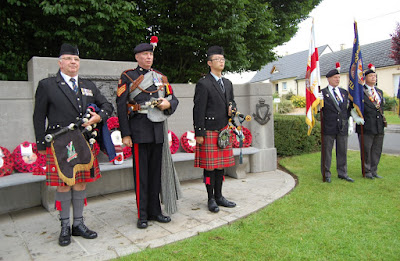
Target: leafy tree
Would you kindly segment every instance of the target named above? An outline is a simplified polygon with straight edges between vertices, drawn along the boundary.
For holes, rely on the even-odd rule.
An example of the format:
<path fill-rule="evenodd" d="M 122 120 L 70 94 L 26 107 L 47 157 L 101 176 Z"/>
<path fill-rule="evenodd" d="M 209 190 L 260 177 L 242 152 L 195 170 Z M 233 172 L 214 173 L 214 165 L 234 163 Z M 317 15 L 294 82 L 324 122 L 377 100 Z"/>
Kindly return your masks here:
<path fill-rule="evenodd" d="M 394 59 L 399 65 L 400 63 L 400 24 L 398 23 L 397 22 L 396 30 L 392 35 L 391 33 L 392 41 L 392 52 L 390 56 L 390 58 Z"/>
<path fill-rule="evenodd" d="M 81 58 L 120 60 L 132 60 L 134 56 L 132 51 L 137 42 L 141 39 L 139 31 L 145 32 L 144 18 L 138 16 L 135 2 L 119 0 L 33 0 L 27 1 L 7 0 L 1 2 L 0 7 L 1 28 L 0 45 L 4 48 L 0 49 L 0 80 L 17 80 L 26 79 L 26 63 L 33 56 L 43 56 L 58 57 L 59 49 L 63 42 L 75 44 L 79 47 Z"/>
<path fill-rule="evenodd" d="M 79 45 L 82 58 L 118 60 L 134 60 L 133 49 L 136 44 L 149 41 L 151 35 L 157 35 L 160 40 L 155 53 L 154 67 L 166 74 L 171 82 L 196 82 L 200 76 L 208 71 L 205 54 L 208 47 L 212 45 L 220 45 L 224 47 L 227 59 L 226 71 L 257 70 L 275 58 L 273 48 L 289 40 L 297 32 L 297 26 L 321 0 L 306 0 L 302 1 L 292 0 L 205 0 L 201 1 L 187 0 L 154 0 L 134 1 L 112 0 L 32 0 L 28 1 L 10 0 L 3 0 L 0 5 L 1 30 L 0 45 L 5 48 L 0 50 L 0 79 L 17 80 L 26 79 L 26 62 L 33 56 L 58 56 L 59 48 L 64 41 Z"/>
<path fill-rule="evenodd" d="M 207 48 L 211 45 L 220 45 L 224 47 L 227 59 L 226 70 L 231 71 L 258 70 L 262 66 L 275 59 L 275 55 L 271 49 L 289 40 L 298 30 L 297 24 L 304 19 L 320 0 L 307 0 L 303 1 L 285 0 L 271 0 L 267 1 L 255 0 L 225 0 L 181 1 L 177 0 L 173 1 L 148 0 L 138 2 L 139 14 L 145 17 L 146 24 L 150 25 L 153 34 L 158 35 L 160 40 L 155 56 L 156 60 L 154 66 L 170 77 L 171 82 L 178 82 L 197 81 L 201 74 L 208 71 L 206 64 L 205 55 Z"/>

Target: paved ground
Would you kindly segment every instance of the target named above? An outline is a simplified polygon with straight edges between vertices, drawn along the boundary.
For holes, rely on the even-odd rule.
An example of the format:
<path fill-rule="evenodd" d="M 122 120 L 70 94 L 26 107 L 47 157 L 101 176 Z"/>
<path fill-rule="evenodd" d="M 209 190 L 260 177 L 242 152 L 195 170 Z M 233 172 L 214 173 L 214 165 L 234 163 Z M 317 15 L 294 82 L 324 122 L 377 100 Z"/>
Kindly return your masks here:
<path fill-rule="evenodd" d="M 60 226 L 56 212 L 48 212 L 44 209 L 39 207 L 2 215 L 0 215 L 0 260 L 55 260 L 59 261 L 68 260 L 106 260 L 140 251 L 148 247 L 157 247 L 194 236 L 201 232 L 207 231 L 228 224 L 246 216 L 266 206 L 287 193 L 295 187 L 295 181 L 291 176 L 278 170 L 273 172 L 255 173 L 248 174 L 245 179 L 237 179 L 227 178 L 223 190 L 225 197 L 236 202 L 238 206 L 232 209 L 222 208 L 220 212 L 215 214 L 208 211 L 206 207 L 207 196 L 204 185 L 198 180 L 183 182 L 182 187 L 183 197 L 178 204 L 179 208 L 178 212 L 172 215 L 172 221 L 166 225 L 150 221 L 147 230 L 140 230 L 136 228 L 137 214 L 133 191 L 111 194 L 88 199 L 88 205 L 85 209 L 86 223 L 88 227 L 98 232 L 99 237 L 93 240 L 89 240 L 74 236 L 70 245 L 66 247 L 61 247 L 57 244 Z"/>

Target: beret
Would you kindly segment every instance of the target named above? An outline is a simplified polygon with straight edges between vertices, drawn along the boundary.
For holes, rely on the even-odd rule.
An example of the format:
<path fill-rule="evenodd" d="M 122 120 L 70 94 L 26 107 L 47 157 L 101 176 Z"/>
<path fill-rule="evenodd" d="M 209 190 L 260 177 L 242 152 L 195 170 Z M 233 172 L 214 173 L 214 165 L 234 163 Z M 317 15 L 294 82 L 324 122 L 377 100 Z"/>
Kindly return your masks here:
<path fill-rule="evenodd" d="M 339 69 L 334 69 L 330 70 L 326 75 L 326 78 L 329 78 L 337 74 L 339 74 L 341 73 L 337 70 Z"/>
<path fill-rule="evenodd" d="M 61 45 L 60 52 L 59 56 L 61 56 L 67 54 L 71 55 L 75 55 L 79 56 L 79 51 L 77 47 L 70 44 L 65 43 Z"/>
<path fill-rule="evenodd" d="M 134 49 L 134 54 L 141 53 L 141 52 L 148 51 L 153 52 L 153 45 L 152 45 L 148 43 L 141 43 L 137 45 Z"/>

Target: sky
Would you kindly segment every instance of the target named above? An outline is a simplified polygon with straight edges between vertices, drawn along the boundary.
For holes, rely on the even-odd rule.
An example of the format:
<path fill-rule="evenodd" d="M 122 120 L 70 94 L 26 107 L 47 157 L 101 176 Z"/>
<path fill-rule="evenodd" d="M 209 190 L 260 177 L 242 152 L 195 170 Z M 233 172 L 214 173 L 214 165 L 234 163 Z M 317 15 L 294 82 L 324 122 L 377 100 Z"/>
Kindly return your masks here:
<path fill-rule="evenodd" d="M 353 24 L 355 19 L 357 22 L 360 45 L 367 44 L 391 38 L 390 35 L 394 33 L 396 28 L 396 22 L 400 24 L 400 0 L 324 0 L 308 15 L 311 16 L 299 24 L 299 29 L 295 36 L 288 42 L 280 46 L 273 50 L 279 55 L 291 54 L 309 49 L 312 21 L 312 17 L 314 17 L 314 26 L 316 46 L 329 45 L 333 51 L 337 51 L 341 49 L 341 44 L 344 44 L 344 48 L 352 48 L 354 36 L 354 31 Z"/>

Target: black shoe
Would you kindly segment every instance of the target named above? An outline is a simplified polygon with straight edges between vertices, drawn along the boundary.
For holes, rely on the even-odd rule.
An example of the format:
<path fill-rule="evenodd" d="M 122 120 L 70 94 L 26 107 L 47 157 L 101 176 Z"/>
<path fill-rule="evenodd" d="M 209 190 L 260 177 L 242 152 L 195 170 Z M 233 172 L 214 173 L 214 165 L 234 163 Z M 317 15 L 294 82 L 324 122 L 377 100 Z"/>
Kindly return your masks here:
<path fill-rule="evenodd" d="M 331 183 L 331 178 L 330 177 L 326 177 L 325 180 L 325 182 L 330 183 Z"/>
<path fill-rule="evenodd" d="M 169 216 L 165 216 L 165 215 L 160 214 L 156 216 L 149 216 L 148 220 L 152 220 L 162 223 L 167 223 L 171 221 L 171 218 Z"/>
<path fill-rule="evenodd" d="M 383 178 L 383 177 L 376 174 L 377 175 L 373 175 L 374 178 L 379 178 L 379 179 Z"/>
<path fill-rule="evenodd" d="M 138 220 L 137 223 L 137 227 L 140 229 L 144 229 L 148 227 L 148 221 L 146 220 Z"/>
<path fill-rule="evenodd" d="M 226 200 L 223 196 L 218 199 L 216 199 L 216 202 L 218 206 L 222 206 L 230 208 L 232 208 L 236 206 L 236 203 Z"/>
<path fill-rule="evenodd" d="M 59 237 L 59 245 L 62 246 L 66 246 L 70 244 L 71 242 L 71 230 L 70 226 L 63 226 L 62 225 L 61 230 Z"/>
<path fill-rule="evenodd" d="M 374 179 L 374 177 L 372 176 L 367 176 L 366 174 L 365 178 L 370 179 Z"/>
<path fill-rule="evenodd" d="M 208 202 L 208 207 L 209 211 L 216 213 L 219 212 L 219 208 L 215 200 L 216 199 L 211 198 L 213 199 L 209 199 Z"/>
<path fill-rule="evenodd" d="M 338 176 L 339 179 L 343 179 L 349 182 L 354 182 L 354 180 L 352 178 L 348 177 Z"/>
<path fill-rule="evenodd" d="M 80 236 L 87 239 L 94 239 L 98 237 L 97 233 L 87 228 L 85 224 L 82 222 L 77 226 L 72 226 L 72 235 L 75 236 Z"/>

